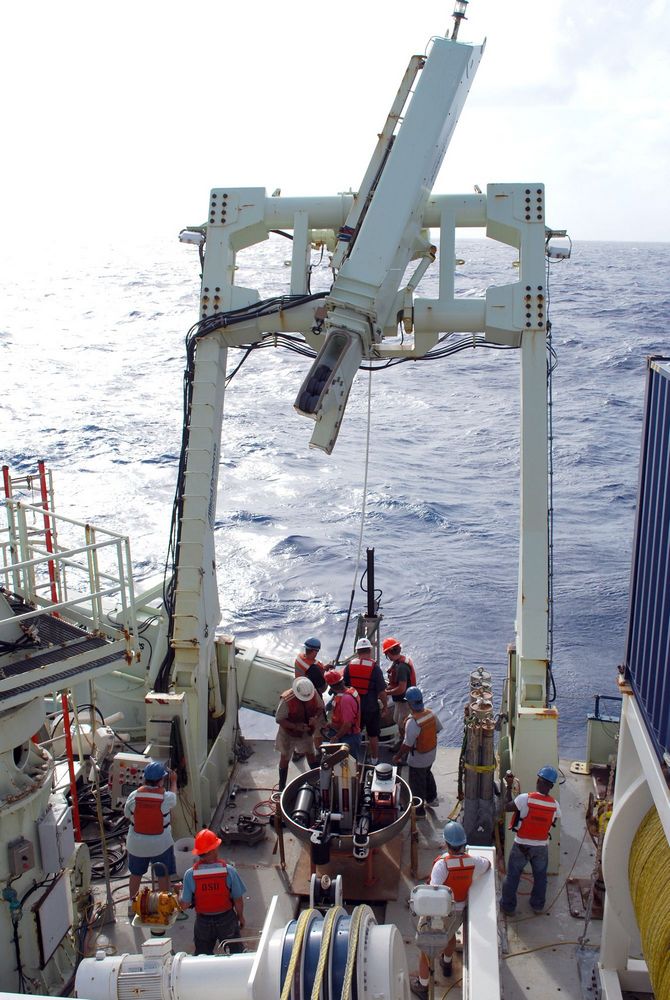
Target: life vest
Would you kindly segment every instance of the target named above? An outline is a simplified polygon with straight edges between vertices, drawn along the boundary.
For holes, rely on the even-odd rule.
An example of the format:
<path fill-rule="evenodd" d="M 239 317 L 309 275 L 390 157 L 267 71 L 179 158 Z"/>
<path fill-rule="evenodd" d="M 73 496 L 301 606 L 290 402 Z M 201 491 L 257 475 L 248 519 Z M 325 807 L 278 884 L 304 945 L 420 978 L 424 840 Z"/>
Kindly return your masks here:
<path fill-rule="evenodd" d="M 416 674 L 413 662 L 411 658 L 407 657 L 402 653 L 395 662 L 394 660 L 388 671 L 388 679 L 390 688 L 396 686 L 398 682 L 397 673 L 397 666 L 402 663 L 406 664 L 409 668 L 410 678 L 407 687 L 416 686 Z"/>
<path fill-rule="evenodd" d="M 227 879 L 227 867 L 225 861 L 217 860 L 216 862 L 203 865 L 202 861 L 194 864 L 192 870 L 195 885 L 194 902 L 195 909 L 197 914 L 218 914 L 227 912 L 233 908 L 233 904 Z"/>
<path fill-rule="evenodd" d="M 361 698 L 368 693 L 373 671 L 376 664 L 375 660 L 367 657 L 357 656 L 352 659 L 348 665 L 348 675 L 351 686 L 356 689 Z"/>
<path fill-rule="evenodd" d="M 360 732 L 360 701 L 358 693 L 355 688 L 349 687 L 343 691 L 339 692 L 334 695 L 331 723 L 338 730 L 343 721 L 341 705 L 343 699 L 347 694 L 355 699 L 357 710 L 357 714 L 352 726 L 351 733 L 355 734 Z"/>
<path fill-rule="evenodd" d="M 475 869 L 475 860 L 469 854 L 454 855 L 447 851 L 436 858 L 433 864 L 443 860 L 447 868 L 447 876 L 443 884 L 451 890 L 456 903 L 462 903 L 466 901 L 470 887 L 473 881 Z"/>
<path fill-rule="evenodd" d="M 321 700 L 316 692 L 308 702 L 304 702 L 297 698 L 293 691 L 290 689 L 282 693 L 281 698 L 287 706 L 288 710 L 288 722 L 296 724 L 302 724 L 307 723 L 319 713 L 321 709 Z"/>
<path fill-rule="evenodd" d="M 517 838 L 542 842 L 546 842 L 548 838 L 550 829 L 555 818 L 557 807 L 556 800 L 551 796 L 543 795 L 538 792 L 530 792 L 528 796 L 528 814 L 522 820 L 516 832 Z"/>
<path fill-rule="evenodd" d="M 435 749 L 437 745 L 437 723 L 435 714 L 430 709 L 425 709 L 419 717 L 414 716 L 414 720 L 419 727 L 420 731 L 413 748 L 415 752 L 422 753 L 426 753 Z"/>
<path fill-rule="evenodd" d="M 144 835 L 154 835 L 161 834 L 170 824 L 170 818 L 163 813 L 162 806 L 165 790 L 149 786 L 142 786 L 137 789 L 134 801 L 134 811 L 132 823 L 135 832 Z"/>

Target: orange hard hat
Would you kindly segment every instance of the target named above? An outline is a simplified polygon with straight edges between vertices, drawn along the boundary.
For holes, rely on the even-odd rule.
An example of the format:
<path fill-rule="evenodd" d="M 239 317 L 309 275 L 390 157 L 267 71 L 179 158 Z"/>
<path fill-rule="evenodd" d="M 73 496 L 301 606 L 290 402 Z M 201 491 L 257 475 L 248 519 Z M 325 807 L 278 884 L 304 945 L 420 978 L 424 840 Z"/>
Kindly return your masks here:
<path fill-rule="evenodd" d="M 389 637 L 384 639 L 382 645 L 382 650 L 385 654 L 395 647 L 401 647 L 401 643 L 397 638 Z"/>
<path fill-rule="evenodd" d="M 198 855 L 203 855 L 217 848 L 223 842 L 212 830 L 205 828 L 198 833 L 195 838 L 194 845 L 193 854 Z"/>

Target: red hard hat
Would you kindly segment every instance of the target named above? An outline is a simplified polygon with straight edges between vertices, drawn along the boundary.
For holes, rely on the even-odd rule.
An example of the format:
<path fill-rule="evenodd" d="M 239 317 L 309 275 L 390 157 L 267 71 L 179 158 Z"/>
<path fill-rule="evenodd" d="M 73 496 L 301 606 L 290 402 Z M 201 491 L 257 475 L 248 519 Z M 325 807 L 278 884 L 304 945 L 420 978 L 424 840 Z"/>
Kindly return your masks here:
<path fill-rule="evenodd" d="M 326 672 L 324 676 L 325 682 L 330 686 L 336 685 L 343 680 L 343 674 L 339 671 L 334 669 Z"/>
<path fill-rule="evenodd" d="M 193 854 L 198 855 L 203 855 L 215 849 L 220 845 L 222 841 L 212 830 L 205 828 L 198 833 L 195 838 Z"/>
<path fill-rule="evenodd" d="M 400 641 L 392 637 L 390 637 L 383 640 L 382 647 L 382 651 L 385 653 L 396 647 L 401 647 Z"/>

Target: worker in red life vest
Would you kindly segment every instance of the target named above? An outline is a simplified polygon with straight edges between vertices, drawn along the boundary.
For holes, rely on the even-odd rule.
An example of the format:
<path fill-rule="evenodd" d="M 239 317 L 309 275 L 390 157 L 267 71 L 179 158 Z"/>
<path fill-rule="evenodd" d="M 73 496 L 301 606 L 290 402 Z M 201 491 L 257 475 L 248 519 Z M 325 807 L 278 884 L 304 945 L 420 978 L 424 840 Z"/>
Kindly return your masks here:
<path fill-rule="evenodd" d="M 434 860 L 430 881 L 431 886 L 445 885 L 451 890 L 454 901 L 452 912 L 447 919 L 445 930 L 447 944 L 440 958 L 441 969 L 444 976 L 448 977 L 452 976 L 452 957 L 456 943 L 456 933 L 463 921 L 469 891 L 473 881 L 489 870 L 491 866 L 489 860 L 468 854 L 466 847 L 466 835 L 462 824 L 450 820 L 444 827 L 443 836 L 447 849 Z M 410 984 L 413 993 L 425 1000 L 428 996 L 429 974 L 429 959 L 421 952 L 419 966 L 419 976 L 411 979 Z"/>
<path fill-rule="evenodd" d="M 162 891 L 169 891 L 170 876 L 176 874 L 176 865 L 170 821 L 170 814 L 177 804 L 177 786 L 175 773 L 166 769 L 162 763 L 154 761 L 147 764 L 144 770 L 144 784 L 129 794 L 124 806 L 124 814 L 130 821 L 126 844 L 128 856 L 129 882 L 129 897 L 131 903 L 139 891 L 142 878 L 151 863 L 163 866 L 156 869 L 158 888 Z M 169 790 L 164 789 L 164 779 L 169 775 Z M 130 904 L 127 912 L 132 916 L 132 909 Z"/>
<path fill-rule="evenodd" d="M 406 690 L 405 697 L 410 709 L 410 714 L 406 722 L 403 744 L 394 759 L 394 763 L 402 763 L 406 757 L 409 767 L 409 783 L 412 794 L 422 800 L 422 805 L 416 808 L 417 816 L 425 816 L 425 808 L 423 803 L 434 804 L 437 799 L 437 788 L 431 768 L 435 760 L 437 747 L 437 735 L 442 729 L 441 721 L 433 711 L 424 707 L 422 691 L 413 685 Z"/>
<path fill-rule="evenodd" d="M 291 688 L 282 693 L 275 715 L 275 719 L 279 727 L 274 747 L 280 753 L 279 772 L 279 788 L 280 792 L 286 786 L 289 762 L 294 751 L 306 755 L 311 768 L 317 765 L 317 756 L 314 743 L 314 736 L 319 720 L 324 718 L 324 704 L 308 677 L 301 677 L 294 680 Z"/>
<path fill-rule="evenodd" d="M 409 706 L 405 698 L 405 693 L 408 687 L 416 686 L 416 673 L 411 658 L 403 654 L 400 640 L 389 636 L 382 642 L 382 651 L 389 661 L 387 694 L 391 696 L 394 706 L 394 721 L 398 727 L 400 739 L 398 747 L 403 743 L 405 722 L 410 712 Z"/>
<path fill-rule="evenodd" d="M 231 953 L 238 953 L 244 950 L 243 942 L 232 940 L 240 937 L 241 930 L 244 926 L 244 895 L 246 888 L 233 865 L 219 858 L 217 850 L 222 841 L 211 829 L 203 829 L 196 835 L 193 853 L 198 859 L 185 873 L 180 901 L 182 909 L 194 908 L 196 912 L 194 931 L 195 954 L 213 954 L 218 942 L 230 941 L 226 949 Z"/>
<path fill-rule="evenodd" d="M 334 669 L 326 673 L 325 678 L 333 697 L 328 738 L 331 743 L 346 743 L 354 757 L 358 758 L 361 743 L 360 722 L 360 699 L 355 688 L 345 686 L 342 672 Z"/>
<path fill-rule="evenodd" d="M 507 863 L 507 873 L 502 885 L 500 908 L 504 914 L 513 915 L 516 909 L 518 886 L 523 869 L 530 862 L 533 875 L 533 886 L 530 896 L 530 907 L 537 913 L 543 912 L 546 896 L 548 857 L 548 840 L 551 828 L 561 816 L 559 804 L 549 793 L 558 779 L 558 773 L 555 767 L 546 764 L 537 772 L 538 778 L 535 792 L 521 794 L 512 800 L 512 786 L 515 776 L 509 771 L 505 777 L 506 785 L 505 811 L 515 813 L 511 826 L 517 832 Z"/>
<path fill-rule="evenodd" d="M 369 746 L 369 764 L 376 765 L 378 761 L 379 739 L 381 724 L 381 708 L 385 709 L 387 701 L 385 681 L 381 670 L 372 654 L 372 645 L 368 637 L 361 637 L 356 644 L 356 654 L 345 667 L 343 677 L 345 688 L 354 688 L 359 695 L 361 716 L 360 724 L 367 734 Z"/>

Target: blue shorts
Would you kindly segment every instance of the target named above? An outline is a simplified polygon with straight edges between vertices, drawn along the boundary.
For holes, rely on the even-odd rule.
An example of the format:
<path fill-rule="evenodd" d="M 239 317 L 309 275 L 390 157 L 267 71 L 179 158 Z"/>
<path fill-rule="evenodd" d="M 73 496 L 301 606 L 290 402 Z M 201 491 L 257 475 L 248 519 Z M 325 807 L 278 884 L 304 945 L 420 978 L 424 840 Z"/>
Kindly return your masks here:
<path fill-rule="evenodd" d="M 128 869 L 131 875 L 141 876 L 145 874 L 152 863 L 158 865 L 160 864 L 165 866 L 168 875 L 174 875 L 176 872 L 176 863 L 174 851 L 174 847 L 170 846 L 167 850 L 158 856 L 143 857 L 132 854 L 128 851 Z M 162 867 L 157 867 L 155 871 L 156 878 L 159 878 L 167 873 Z"/>

